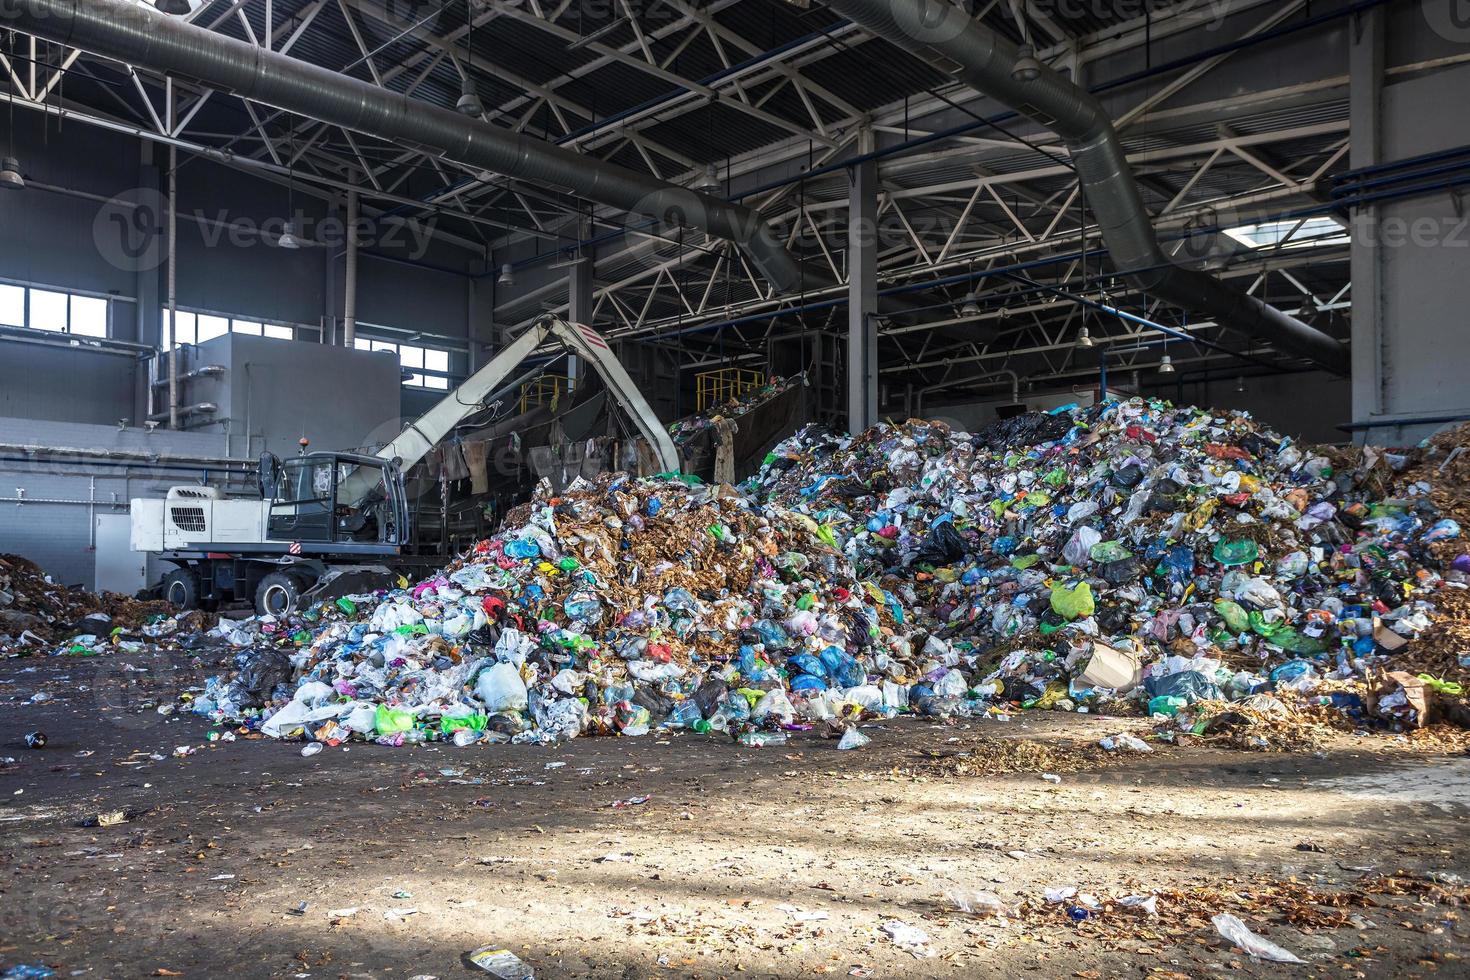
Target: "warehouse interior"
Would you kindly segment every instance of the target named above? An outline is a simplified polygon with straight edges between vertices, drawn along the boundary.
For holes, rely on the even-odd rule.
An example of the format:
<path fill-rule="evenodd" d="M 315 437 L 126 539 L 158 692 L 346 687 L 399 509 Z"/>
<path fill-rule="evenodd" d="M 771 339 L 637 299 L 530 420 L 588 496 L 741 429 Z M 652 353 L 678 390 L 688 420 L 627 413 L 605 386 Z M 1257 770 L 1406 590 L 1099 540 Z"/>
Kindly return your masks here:
<path fill-rule="evenodd" d="M 843 435 L 924 419 L 969 433 L 1036 412 L 1069 419 L 1130 398 L 1248 414 L 1291 446 L 1402 452 L 1470 419 L 1470 213 L 1470 22 L 1454 0 L 6 0 L 0 19 L 0 552 L 33 562 L 59 590 L 140 597 L 237 619 L 301 612 L 335 572 L 383 568 L 385 590 L 463 563 L 513 516 L 608 473 L 685 474 L 719 486 L 755 478 L 809 424 Z M 539 975 L 697 975 L 676 956 L 645 973 L 562 959 Z M 311 526 L 301 500 L 326 473 L 333 498 Z M 882 976 L 933 976 L 918 954 Z M 828 969 L 872 976 L 857 950 Z M 360 975 L 301 960 L 299 976 Z M 393 942 L 362 956 L 404 965 Z M 731 959 L 700 963 L 707 976 L 742 969 Z M 622 783 L 599 794 L 643 802 Z"/>
<path fill-rule="evenodd" d="M 1244 411 L 1302 440 L 1410 444 L 1467 412 L 1452 324 L 1464 307 L 1462 186 L 1464 42 L 1431 3 L 1096 3 L 1079 12 L 1002 1 L 968 11 L 987 36 L 1027 45 L 1074 103 L 1084 87 L 1111 122 L 1132 173 L 1112 185 L 1083 178 L 1068 142 L 917 43 L 900 46 L 861 11 L 758 0 L 597 11 L 508 3 L 213 2 L 173 15 L 178 23 L 265 51 L 322 69 L 313 86 L 348 79 L 451 113 L 466 98 L 484 113 L 435 119 L 449 142 L 478 125 L 562 154 L 505 173 L 475 165 L 477 150 L 393 140 L 392 125 L 345 127 L 220 85 L 155 42 L 129 60 L 126 33 L 99 31 L 91 46 L 68 46 L 70 7 L 42 10 L 53 30 L 5 35 L 7 152 L 17 164 L 0 220 L 4 359 L 0 359 L 8 540 L 66 580 L 95 587 L 96 517 L 126 515 L 127 501 L 183 483 L 240 480 L 262 450 L 379 448 L 540 316 L 556 314 L 601 330 L 666 424 L 699 410 L 701 376 L 724 371 L 747 380 L 804 375 L 804 416 L 856 432 L 880 418 L 936 417 L 973 428 L 1011 404 L 1048 409 L 1113 390 Z M 1285 313 L 1308 340 L 1294 345 L 1272 326 L 1223 322 L 1208 302 L 1185 303 L 1158 276 L 1169 263 Z M 1160 250 L 1142 275 L 1122 276 L 1109 230 L 1134 190 Z M 599 194 L 551 168 L 570 154 L 602 162 L 632 185 Z M 576 384 L 576 364 L 547 363 L 541 388 Z"/>

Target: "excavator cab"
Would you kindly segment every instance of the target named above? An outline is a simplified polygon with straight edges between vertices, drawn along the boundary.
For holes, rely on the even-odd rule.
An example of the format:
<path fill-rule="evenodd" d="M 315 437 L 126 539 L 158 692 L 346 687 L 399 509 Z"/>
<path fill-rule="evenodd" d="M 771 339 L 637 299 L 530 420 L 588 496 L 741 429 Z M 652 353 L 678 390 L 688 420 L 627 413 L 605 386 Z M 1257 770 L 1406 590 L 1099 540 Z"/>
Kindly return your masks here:
<path fill-rule="evenodd" d="M 408 512 L 401 474 L 395 461 L 372 456 L 321 452 L 312 452 L 278 463 L 278 476 L 274 477 L 267 534 L 271 539 L 314 544 L 332 544 L 334 551 L 383 553 L 406 543 L 408 536 Z M 346 494 L 344 485 L 350 485 L 354 492 Z"/>

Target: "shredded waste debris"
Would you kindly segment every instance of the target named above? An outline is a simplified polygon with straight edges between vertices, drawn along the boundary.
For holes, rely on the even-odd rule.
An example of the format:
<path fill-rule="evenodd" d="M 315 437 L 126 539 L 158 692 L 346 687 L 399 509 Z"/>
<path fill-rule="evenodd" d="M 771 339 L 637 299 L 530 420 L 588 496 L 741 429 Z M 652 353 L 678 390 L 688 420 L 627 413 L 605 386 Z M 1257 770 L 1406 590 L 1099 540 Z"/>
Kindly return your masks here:
<path fill-rule="evenodd" d="M 98 643 L 125 634 L 138 634 L 151 639 L 182 628 L 196 632 L 210 625 L 209 618 L 199 614 L 182 618 L 166 631 L 158 625 L 174 618 L 169 604 L 156 600 L 144 601 L 113 593 L 92 593 L 58 584 L 32 561 L 13 554 L 0 554 L 0 652 L 9 655 L 51 648 L 61 637 L 78 637 L 69 647 L 83 646 L 89 655 Z M 66 649 L 69 653 L 84 654 L 83 649 Z"/>
<path fill-rule="evenodd" d="M 533 501 L 509 512 L 503 529 L 429 579 L 384 592 L 346 597 L 286 618 L 221 619 L 209 638 L 235 648 L 235 668 L 187 695 L 193 710 L 222 724 L 332 746 L 353 738 L 394 745 L 427 741 L 549 743 L 586 734 L 635 736 L 668 729 L 725 734 L 749 746 L 781 745 L 788 731 L 835 723 L 849 749 L 867 744 L 851 726 L 864 717 L 1010 718 L 1019 710 L 1061 710 L 1152 720 L 1148 741 L 1116 729 L 1097 755 L 1144 754 L 1154 743 L 1198 738 L 1262 750 L 1310 747 L 1317 726 L 1403 732 L 1466 716 L 1462 682 L 1470 663 L 1470 555 L 1460 529 L 1461 498 L 1435 483 L 1439 469 L 1464 459 L 1442 439 L 1401 455 L 1373 449 L 1318 451 L 1262 429 L 1247 416 L 1135 399 L 1008 419 L 971 434 L 926 421 L 881 425 L 851 438 L 811 425 L 775 447 L 760 472 L 738 488 L 676 477 L 579 480 L 558 496 L 544 484 Z"/>

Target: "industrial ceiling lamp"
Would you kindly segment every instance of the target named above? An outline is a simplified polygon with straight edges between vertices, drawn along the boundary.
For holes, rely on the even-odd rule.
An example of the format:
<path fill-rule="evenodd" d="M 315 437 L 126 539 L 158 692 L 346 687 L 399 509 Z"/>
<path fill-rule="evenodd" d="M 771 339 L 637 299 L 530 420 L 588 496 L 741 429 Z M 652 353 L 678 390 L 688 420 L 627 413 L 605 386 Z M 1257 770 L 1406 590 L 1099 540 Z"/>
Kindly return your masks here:
<path fill-rule="evenodd" d="M 1234 389 L 1236 393 L 1245 393 L 1247 389 L 1243 376 L 1239 376 L 1236 380 L 1235 389 Z"/>
<path fill-rule="evenodd" d="M 1010 5 L 1012 15 L 1015 20 L 1020 36 L 1020 43 L 1017 50 L 1017 58 L 1011 72 L 1014 80 L 1025 83 L 1035 81 L 1040 75 L 1042 66 L 1035 56 L 1035 52 L 1030 32 L 1030 26 L 1025 14 L 1026 0 L 1011 0 Z"/>
<path fill-rule="evenodd" d="M 466 62 L 462 72 L 461 92 L 455 109 L 462 114 L 472 117 L 482 116 L 485 110 L 478 95 L 471 74 L 473 55 L 473 33 L 474 27 L 473 4 L 467 3 L 466 7 L 467 29 Z"/>
<path fill-rule="evenodd" d="M 1164 354 L 1161 358 L 1158 369 L 1160 374 L 1173 374 L 1177 371 L 1172 363 L 1170 355 Z"/>
<path fill-rule="evenodd" d="M 709 163 L 702 174 L 691 185 L 691 189 L 703 193 L 711 193 L 721 190 L 721 184 L 715 163 Z"/>
<path fill-rule="evenodd" d="M 4 158 L 0 162 L 0 187 L 13 190 L 24 189 L 25 182 L 14 154 L 14 102 L 13 91 L 7 91 L 8 122 L 6 152 Z"/>
<path fill-rule="evenodd" d="M 188 15 L 192 11 L 188 0 L 155 0 L 154 5 L 159 12 L 169 15 L 179 16 Z"/>
<path fill-rule="evenodd" d="M 277 238 L 277 246 L 283 249 L 292 250 L 296 250 L 301 248 L 301 241 L 295 232 L 293 221 L 286 221 L 282 234 Z"/>
<path fill-rule="evenodd" d="M 1095 343 L 1090 334 L 1089 328 L 1085 325 L 1080 328 L 1076 341 L 1076 347 L 1086 349 L 1094 347 Z"/>
<path fill-rule="evenodd" d="M 1034 49 L 1030 43 L 1024 43 L 1018 47 L 1018 57 L 1013 67 L 1012 74 L 1014 79 L 1019 82 L 1031 82 L 1039 78 L 1042 66 L 1035 56 Z"/>
<path fill-rule="evenodd" d="M 476 90 L 475 82 L 467 73 L 462 79 L 460 96 L 456 104 L 456 110 L 462 114 L 471 117 L 478 117 L 483 115 L 485 110 Z"/>
<path fill-rule="evenodd" d="M 25 188 L 25 181 L 19 170 L 17 159 L 11 156 L 6 156 L 0 163 L 0 187 L 7 189 L 18 190 Z"/>
<path fill-rule="evenodd" d="M 978 298 L 976 293 L 972 291 L 966 295 L 963 304 L 960 309 L 961 316 L 975 316 L 981 314 L 981 309 L 978 303 Z"/>
<path fill-rule="evenodd" d="M 516 283 L 512 265 L 510 263 L 506 263 L 501 266 L 500 273 L 497 280 L 497 284 L 503 286 L 512 286 Z"/>

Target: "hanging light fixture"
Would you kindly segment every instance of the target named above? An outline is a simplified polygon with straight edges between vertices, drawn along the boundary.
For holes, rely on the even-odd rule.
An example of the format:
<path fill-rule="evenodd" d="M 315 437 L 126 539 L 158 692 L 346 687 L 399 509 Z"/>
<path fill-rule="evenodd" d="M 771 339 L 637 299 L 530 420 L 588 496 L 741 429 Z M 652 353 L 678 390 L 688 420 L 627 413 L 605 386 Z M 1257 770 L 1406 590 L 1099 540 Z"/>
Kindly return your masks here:
<path fill-rule="evenodd" d="M 462 79 L 460 96 L 456 104 L 456 110 L 462 114 L 472 117 L 478 117 L 484 114 L 484 107 L 477 93 L 475 84 L 472 78 L 467 73 Z"/>
<path fill-rule="evenodd" d="M 1012 70 L 1013 79 L 1019 82 L 1031 82 L 1040 77 L 1042 66 L 1035 56 L 1033 45 L 1028 42 L 1019 46 L 1017 59 Z"/>
<path fill-rule="evenodd" d="M 6 153 L 0 164 L 0 187 L 13 190 L 24 189 L 25 182 L 14 154 L 14 98 L 13 91 L 7 91 L 7 101 L 8 115 Z"/>
<path fill-rule="evenodd" d="M 277 240 L 277 246 L 284 249 L 291 250 L 296 250 L 300 248 L 302 244 L 294 229 L 294 222 L 288 220 L 285 225 L 282 233 Z"/>
<path fill-rule="evenodd" d="M 1086 349 L 1094 347 L 1095 343 L 1091 337 L 1090 332 L 1088 327 L 1084 325 L 1079 330 L 1076 342 L 1076 347 Z"/>
<path fill-rule="evenodd" d="M 1177 372 L 1172 362 L 1170 355 L 1164 354 L 1161 358 L 1158 368 L 1159 374 L 1172 374 Z"/>
<path fill-rule="evenodd" d="M 972 291 L 965 296 L 963 304 L 960 309 L 961 316 L 975 316 L 981 314 L 981 309 L 978 303 L 978 298 L 976 293 Z"/>
<path fill-rule="evenodd" d="M 460 96 L 456 104 L 456 110 L 462 114 L 472 117 L 482 116 L 485 110 L 479 98 L 471 73 L 473 62 L 473 34 L 474 30 L 473 3 L 466 3 L 466 60 L 462 72 Z"/>
<path fill-rule="evenodd" d="M 25 188 L 25 181 L 20 172 L 17 160 L 11 156 L 6 156 L 0 163 L 0 187 L 16 190 Z"/>
<path fill-rule="evenodd" d="M 709 163 L 702 174 L 690 185 L 691 189 L 703 193 L 711 193 L 720 190 L 722 186 L 715 163 Z"/>
<path fill-rule="evenodd" d="M 154 5 L 159 12 L 169 15 L 179 16 L 188 15 L 192 11 L 188 0 L 155 0 Z"/>
<path fill-rule="evenodd" d="M 1236 393 L 1245 393 L 1247 389 L 1243 375 L 1236 378 L 1235 390 Z"/>
<path fill-rule="evenodd" d="M 515 278 L 512 265 L 510 263 L 506 263 L 501 266 L 500 273 L 497 280 L 497 284 L 503 286 L 511 286 L 515 284 Z"/>

